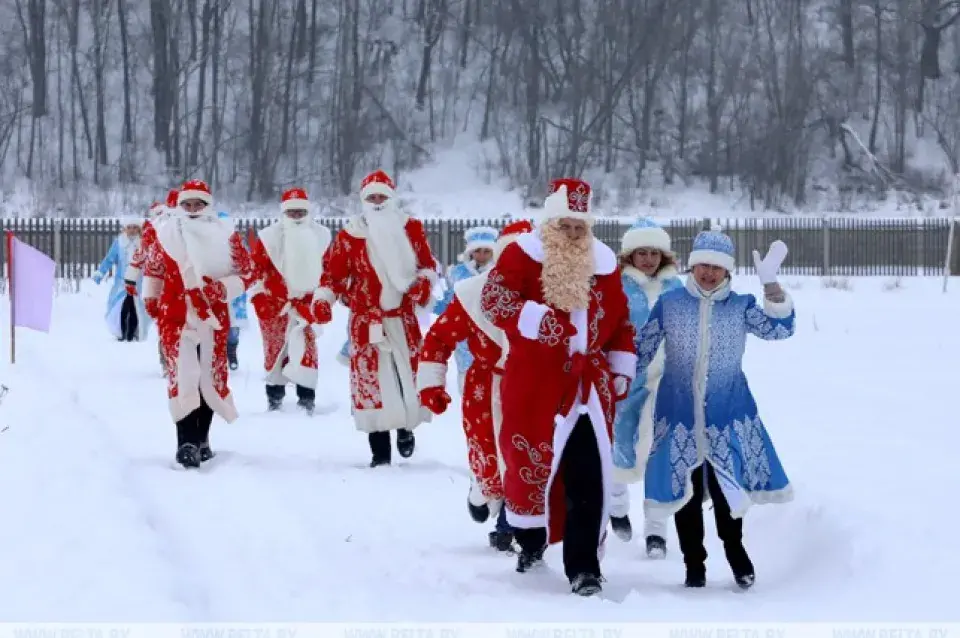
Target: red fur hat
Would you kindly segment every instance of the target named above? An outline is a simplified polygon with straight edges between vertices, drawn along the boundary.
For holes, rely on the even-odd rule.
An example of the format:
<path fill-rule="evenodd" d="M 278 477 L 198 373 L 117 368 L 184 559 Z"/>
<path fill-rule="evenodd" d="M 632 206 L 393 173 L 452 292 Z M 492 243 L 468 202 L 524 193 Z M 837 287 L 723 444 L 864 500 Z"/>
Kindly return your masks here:
<path fill-rule="evenodd" d="M 289 210 L 309 210 L 310 203 L 306 191 L 298 187 L 287 189 L 281 196 L 281 210 L 285 212 Z"/>
<path fill-rule="evenodd" d="M 571 178 L 563 178 L 550 181 L 550 193 L 544 201 L 542 221 L 564 218 L 577 218 L 592 223 L 593 221 L 591 201 L 592 201 L 592 190 L 589 184 L 583 180 Z"/>
<path fill-rule="evenodd" d="M 364 200 L 371 195 L 378 194 L 388 197 L 394 197 L 396 188 L 395 184 L 388 174 L 382 170 L 378 170 L 369 174 L 361 183 L 360 198 Z"/>
<path fill-rule="evenodd" d="M 183 202 L 191 200 L 199 200 L 205 202 L 209 207 L 213 202 L 213 198 L 209 186 L 203 180 L 189 180 L 184 183 L 179 192 L 178 196 L 177 205 L 180 206 Z"/>

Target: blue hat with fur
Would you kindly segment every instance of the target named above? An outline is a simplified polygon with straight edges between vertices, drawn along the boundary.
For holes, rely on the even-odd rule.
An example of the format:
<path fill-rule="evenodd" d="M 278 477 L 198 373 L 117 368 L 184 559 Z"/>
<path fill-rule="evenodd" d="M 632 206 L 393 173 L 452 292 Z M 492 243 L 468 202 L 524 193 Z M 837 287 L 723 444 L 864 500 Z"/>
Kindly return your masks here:
<path fill-rule="evenodd" d="M 670 236 L 661 226 L 649 218 L 641 217 L 627 230 L 622 239 L 620 253 L 625 256 L 640 248 L 651 248 L 659 250 L 665 253 L 672 253 Z"/>
<path fill-rule="evenodd" d="M 701 264 L 719 266 L 732 273 L 735 268 L 735 248 L 731 238 L 719 230 L 701 231 L 694 240 L 687 267 L 692 268 L 696 265 Z"/>

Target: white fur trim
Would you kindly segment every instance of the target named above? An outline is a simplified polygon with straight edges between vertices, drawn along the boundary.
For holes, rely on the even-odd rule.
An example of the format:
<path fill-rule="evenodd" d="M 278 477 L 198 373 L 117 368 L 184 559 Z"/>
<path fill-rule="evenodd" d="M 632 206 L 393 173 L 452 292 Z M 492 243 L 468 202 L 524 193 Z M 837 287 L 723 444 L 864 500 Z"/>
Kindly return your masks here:
<path fill-rule="evenodd" d="M 423 268 L 417 271 L 417 277 L 426 277 L 432 286 L 436 286 L 439 280 L 439 276 L 436 270 Z"/>
<path fill-rule="evenodd" d="M 141 274 L 141 269 L 135 267 L 129 264 L 124 273 L 124 280 L 136 282 L 139 278 Z"/>
<path fill-rule="evenodd" d="M 218 280 L 224 285 L 226 290 L 227 302 L 229 303 L 244 293 L 245 289 L 242 279 L 237 275 L 231 275 Z"/>
<path fill-rule="evenodd" d="M 564 218 L 579 219 L 585 221 L 589 224 L 593 224 L 595 220 L 591 213 L 584 213 L 570 210 L 568 203 L 568 194 L 566 186 L 561 186 L 557 191 L 549 195 L 545 200 L 542 212 L 539 216 L 541 223 L 551 220 Z M 588 204 L 588 209 L 592 207 Z M 592 192 L 590 198 L 592 201 Z"/>
<path fill-rule="evenodd" d="M 361 200 L 364 200 L 371 195 L 378 194 L 388 197 L 392 197 L 395 195 L 395 191 L 386 184 L 381 182 L 372 182 L 361 190 L 360 195 Z"/>
<path fill-rule="evenodd" d="M 529 233 L 518 233 L 520 234 L 515 234 L 500 236 L 495 243 L 494 254 L 494 260 L 496 260 L 502 253 L 505 248 L 516 241 L 522 236 Z"/>
<path fill-rule="evenodd" d="M 507 521 L 510 526 L 520 529 L 532 529 L 546 527 L 547 520 L 546 515 L 526 515 L 514 513 L 508 506 L 506 515 Z"/>
<path fill-rule="evenodd" d="M 480 507 L 487 504 L 487 499 L 483 493 L 481 485 L 471 476 L 471 485 L 468 497 L 469 503 L 475 507 Z"/>
<path fill-rule="evenodd" d="M 282 202 L 281 207 L 281 211 L 296 210 L 301 210 L 310 211 L 310 202 L 305 199 L 290 199 Z"/>
<path fill-rule="evenodd" d="M 622 240 L 620 253 L 624 255 L 631 253 L 639 248 L 652 248 L 667 253 L 671 253 L 671 239 L 666 230 L 660 227 L 650 227 L 648 228 L 637 228 L 628 230 L 624 235 Z"/>
<path fill-rule="evenodd" d="M 606 275 L 614 273 L 618 266 L 617 256 L 612 249 L 598 239 L 593 238 L 593 247 L 595 267 L 594 274 L 599 275 Z M 543 263 L 544 251 L 542 240 L 538 232 L 520 234 L 517 239 L 517 243 L 529 257 L 538 263 Z"/>
<path fill-rule="evenodd" d="M 522 337 L 532 340 L 537 340 L 541 321 L 550 308 L 546 305 L 531 301 L 525 301 L 518 318 L 518 331 Z"/>
<path fill-rule="evenodd" d="M 321 301 L 325 301 L 331 305 L 332 308 L 336 301 L 336 297 L 332 289 L 325 287 L 320 287 L 315 290 L 313 294 L 313 302 Z"/>
<path fill-rule="evenodd" d="M 689 268 L 693 268 L 694 266 L 699 264 L 719 266 L 731 273 L 735 270 L 735 261 L 733 257 L 722 252 L 711 250 L 697 250 L 690 253 L 688 261 Z"/>
<path fill-rule="evenodd" d="M 627 377 L 633 379 L 636 373 L 636 366 L 638 358 L 636 354 L 632 352 L 622 351 L 611 351 L 607 353 L 607 359 L 609 363 L 611 371 L 613 374 Z"/>
<path fill-rule="evenodd" d="M 128 226 L 135 226 L 142 227 L 144 219 L 134 216 L 123 216 L 119 218 L 122 229 Z"/>
<path fill-rule="evenodd" d="M 178 195 L 178 206 L 185 202 L 191 200 L 199 200 L 205 202 L 208 206 L 213 204 L 212 194 L 199 190 L 183 190 Z"/>
<path fill-rule="evenodd" d="M 425 389 L 438 387 L 444 388 L 446 383 L 447 365 L 440 363 L 427 361 L 419 363 L 416 378 L 416 387 L 419 392 Z"/>
<path fill-rule="evenodd" d="M 142 283 L 142 294 L 144 299 L 159 298 L 163 285 L 163 280 L 159 278 L 150 276 L 145 276 Z"/>
<path fill-rule="evenodd" d="M 765 298 L 763 306 L 764 312 L 768 317 L 776 319 L 784 319 L 790 316 L 794 309 L 794 304 L 791 296 L 785 290 L 783 291 L 785 298 L 783 302 L 775 302 Z"/>

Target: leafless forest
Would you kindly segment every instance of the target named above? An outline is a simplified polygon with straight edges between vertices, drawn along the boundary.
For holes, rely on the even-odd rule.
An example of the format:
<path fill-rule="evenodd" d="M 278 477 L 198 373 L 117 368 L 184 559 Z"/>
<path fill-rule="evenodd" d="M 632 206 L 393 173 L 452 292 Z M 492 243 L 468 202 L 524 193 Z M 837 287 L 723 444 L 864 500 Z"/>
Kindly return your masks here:
<path fill-rule="evenodd" d="M 624 197 L 651 185 L 704 180 L 713 190 L 740 189 L 758 206 L 803 205 L 815 197 L 834 198 L 840 207 L 851 198 L 949 192 L 960 165 L 960 3 L 954 0 L 233 0 L 11 0 L 0 3 L 0 171 L 4 191 L 28 188 L 40 209 L 85 214 L 96 193 L 147 193 L 151 199 L 182 177 L 202 177 L 237 201 L 274 201 L 280 188 L 295 182 L 333 199 L 351 192 L 367 169 L 381 165 L 400 174 L 428 162 L 439 145 L 455 143 L 483 148 L 483 170 L 538 195 L 549 176 L 584 174 Z"/>

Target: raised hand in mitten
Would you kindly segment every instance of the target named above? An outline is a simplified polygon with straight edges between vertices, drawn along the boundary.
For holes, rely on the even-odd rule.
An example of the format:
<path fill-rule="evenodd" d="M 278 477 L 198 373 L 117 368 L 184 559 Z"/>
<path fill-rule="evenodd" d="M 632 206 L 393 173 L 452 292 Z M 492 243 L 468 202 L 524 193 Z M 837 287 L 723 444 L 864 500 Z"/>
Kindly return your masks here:
<path fill-rule="evenodd" d="M 629 391 L 630 384 L 630 380 L 628 377 L 621 375 L 615 375 L 613 381 L 615 396 L 615 400 L 618 402 L 626 398 Z"/>
<path fill-rule="evenodd" d="M 573 325 L 568 318 L 556 312 L 550 308 L 543 316 L 540 322 L 537 337 L 537 341 L 550 347 L 565 346 L 569 345 L 570 339 L 577 334 L 577 330 Z"/>
<path fill-rule="evenodd" d="M 424 389 L 420 391 L 420 399 L 421 405 L 425 407 L 435 414 L 440 415 L 445 411 L 451 402 L 451 398 L 444 388 L 438 386 Z"/>
<path fill-rule="evenodd" d="M 126 293 L 130 296 L 136 297 L 138 294 L 136 283 L 131 281 L 125 281 L 125 289 Z"/>
<path fill-rule="evenodd" d="M 204 285 L 202 291 L 205 298 L 211 303 L 225 303 L 227 300 L 227 292 L 225 284 L 219 280 L 215 280 L 205 275 L 203 278 Z"/>
<path fill-rule="evenodd" d="M 766 285 L 777 283 L 777 277 L 779 269 L 788 254 L 788 246 L 782 241 L 778 240 L 772 243 L 765 257 L 761 258 L 759 251 L 753 250 L 753 259 L 757 274 L 762 284 Z"/>
<path fill-rule="evenodd" d="M 332 322 L 332 309 L 329 302 L 325 300 L 318 300 L 313 303 L 312 309 L 312 313 L 317 324 L 326 324 Z"/>
<path fill-rule="evenodd" d="M 429 302 L 432 290 L 431 291 L 432 286 L 430 280 L 425 277 L 418 277 L 408 290 L 411 300 L 418 306 L 425 306 Z"/>

